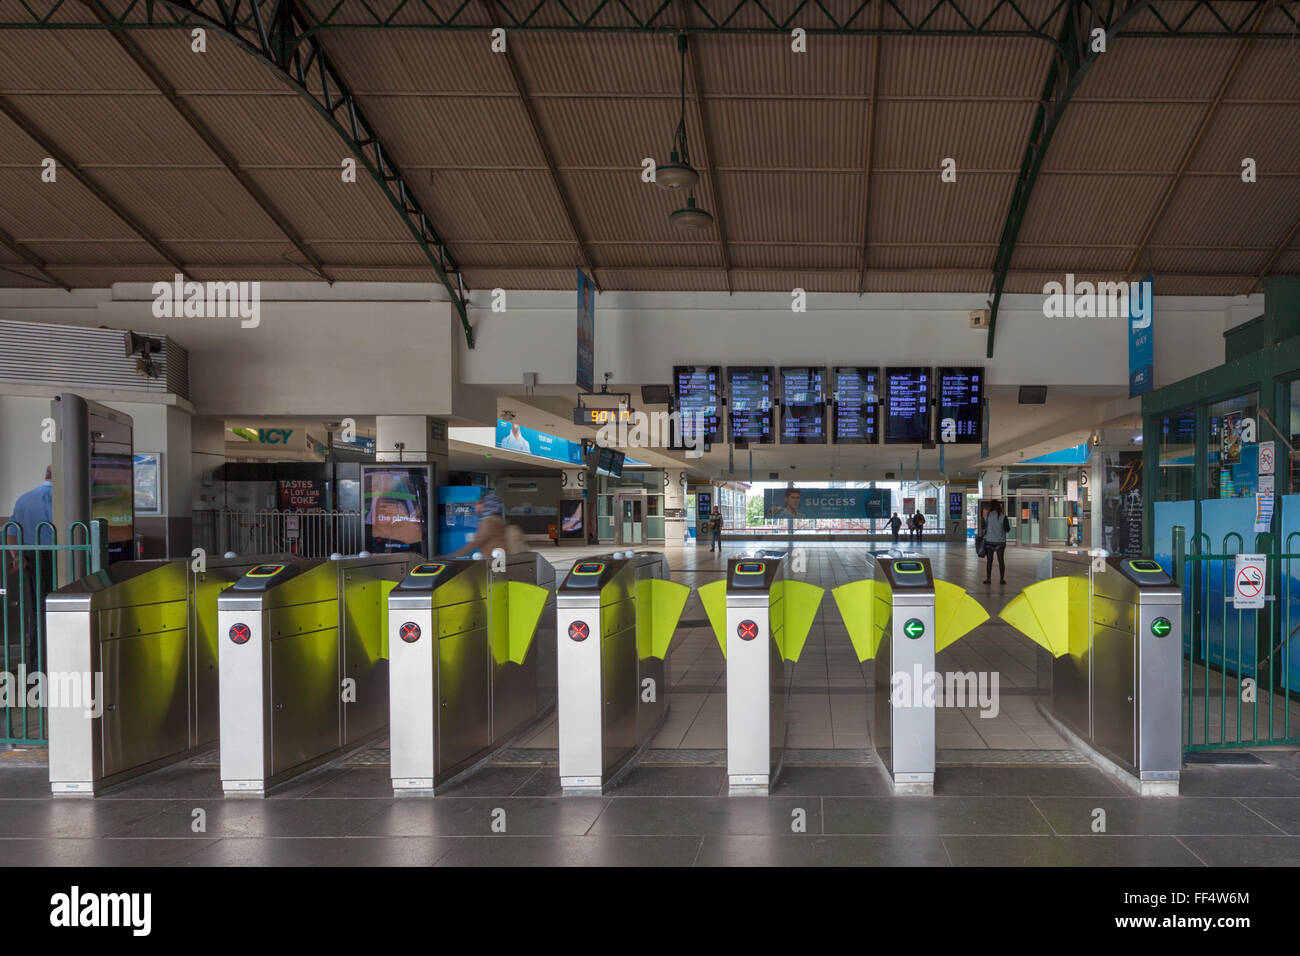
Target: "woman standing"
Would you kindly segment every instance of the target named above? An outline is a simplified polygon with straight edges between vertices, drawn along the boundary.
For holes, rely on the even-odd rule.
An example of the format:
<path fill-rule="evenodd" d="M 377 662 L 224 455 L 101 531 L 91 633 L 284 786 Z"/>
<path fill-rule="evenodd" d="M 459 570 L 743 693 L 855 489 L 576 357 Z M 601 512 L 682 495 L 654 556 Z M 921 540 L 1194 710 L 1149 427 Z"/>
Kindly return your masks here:
<path fill-rule="evenodd" d="M 995 554 L 998 562 L 1000 576 L 1000 583 L 1005 584 L 1005 570 L 1004 555 L 1010 523 L 1003 513 L 1001 501 L 995 501 L 990 504 L 989 509 L 981 520 L 980 532 L 984 539 L 986 563 L 986 576 L 982 583 L 990 584 L 991 573 Z"/>

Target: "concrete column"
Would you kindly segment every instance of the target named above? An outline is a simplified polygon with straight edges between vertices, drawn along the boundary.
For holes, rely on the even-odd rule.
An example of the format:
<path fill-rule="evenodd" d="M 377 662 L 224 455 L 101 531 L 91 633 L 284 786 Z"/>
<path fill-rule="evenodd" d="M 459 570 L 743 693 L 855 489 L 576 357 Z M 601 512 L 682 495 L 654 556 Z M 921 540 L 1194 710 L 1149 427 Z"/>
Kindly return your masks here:
<path fill-rule="evenodd" d="M 376 460 L 386 462 L 434 463 L 437 467 L 436 482 L 438 486 L 446 486 L 449 467 L 449 455 L 445 420 L 426 416 L 398 415 L 376 415 Z"/>
<path fill-rule="evenodd" d="M 686 504 L 687 474 L 684 468 L 666 469 L 667 483 L 664 488 L 663 506 L 665 511 L 665 543 L 670 545 L 684 543 L 690 518 L 685 512 Z M 680 513 L 681 517 L 671 517 L 675 512 Z"/>

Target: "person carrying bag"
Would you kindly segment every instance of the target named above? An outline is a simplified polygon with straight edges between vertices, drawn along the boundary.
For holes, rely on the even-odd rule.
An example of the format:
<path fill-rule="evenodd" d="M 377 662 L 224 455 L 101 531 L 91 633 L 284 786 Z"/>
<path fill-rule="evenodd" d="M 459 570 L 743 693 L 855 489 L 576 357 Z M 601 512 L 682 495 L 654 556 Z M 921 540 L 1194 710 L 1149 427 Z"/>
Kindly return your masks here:
<path fill-rule="evenodd" d="M 986 576 L 982 583 L 991 584 L 991 574 L 994 558 L 996 556 L 999 568 L 1001 584 L 1006 584 L 1004 556 L 1008 533 L 1010 529 L 1009 521 L 1003 513 L 1001 503 L 996 501 L 991 503 L 988 511 L 981 521 L 980 536 L 983 540 L 984 555 L 986 562 Z"/>

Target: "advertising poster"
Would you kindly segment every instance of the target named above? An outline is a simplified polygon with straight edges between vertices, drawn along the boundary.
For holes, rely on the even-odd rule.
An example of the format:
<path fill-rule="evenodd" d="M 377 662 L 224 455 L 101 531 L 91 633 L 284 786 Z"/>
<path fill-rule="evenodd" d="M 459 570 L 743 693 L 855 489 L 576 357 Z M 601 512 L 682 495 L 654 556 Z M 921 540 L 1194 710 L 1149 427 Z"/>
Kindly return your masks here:
<path fill-rule="evenodd" d="M 301 480 L 279 480 L 277 491 L 277 508 L 282 511 L 299 512 L 322 511 L 325 505 L 325 484 L 324 480 L 305 479 Z"/>
<path fill-rule="evenodd" d="M 1141 554 L 1143 534 L 1142 497 L 1142 451 L 1129 452 L 1106 452 L 1103 457 L 1104 483 L 1102 491 L 1103 545 L 1112 555 L 1136 556 Z"/>
<path fill-rule="evenodd" d="M 769 520 L 801 519 L 852 520 L 886 517 L 890 509 L 891 494 L 888 489 L 840 488 L 764 488 L 764 517 Z"/>
<path fill-rule="evenodd" d="M 428 471 L 422 467 L 396 467 L 367 469 L 363 473 L 363 508 L 365 540 L 365 549 L 374 553 L 408 551 L 424 554 L 429 510 Z"/>
<path fill-rule="evenodd" d="M 593 282 L 579 269 L 577 275 L 577 317 L 576 382 L 578 387 L 588 392 L 594 391 L 594 326 L 595 288 Z"/>
<path fill-rule="evenodd" d="M 498 420 L 495 443 L 497 447 L 577 465 L 583 465 L 581 446 L 579 443 L 545 433 L 504 420 Z"/>

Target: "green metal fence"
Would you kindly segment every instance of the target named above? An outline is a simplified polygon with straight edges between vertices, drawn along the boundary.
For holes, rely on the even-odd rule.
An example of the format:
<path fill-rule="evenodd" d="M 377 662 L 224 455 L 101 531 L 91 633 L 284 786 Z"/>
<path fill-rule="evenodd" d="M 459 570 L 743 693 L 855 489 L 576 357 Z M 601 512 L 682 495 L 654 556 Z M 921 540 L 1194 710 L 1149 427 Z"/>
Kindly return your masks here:
<path fill-rule="evenodd" d="M 1216 551 L 1205 533 L 1194 535 L 1190 548 L 1185 545 L 1185 529 L 1173 528 L 1174 578 L 1182 585 L 1184 598 L 1184 747 L 1189 751 L 1240 748 L 1300 743 L 1300 655 L 1300 600 L 1300 533 L 1293 533 L 1279 550 L 1269 532 L 1257 534 L 1250 553 L 1265 557 L 1264 608 L 1238 610 L 1232 601 L 1237 555 L 1245 552 L 1242 534 L 1227 534 Z"/>
<path fill-rule="evenodd" d="M 13 520 L 0 527 L 0 603 L 3 613 L 0 633 L 3 669 L 0 673 L 0 744 L 45 744 L 46 738 L 43 685 L 44 678 L 46 635 L 44 596 L 56 588 L 102 569 L 107 563 L 107 523 L 98 518 L 88 525 L 77 521 L 70 526 L 66 543 L 59 543 L 59 531 L 49 521 L 38 524 L 34 542 L 23 542 L 23 529 Z"/>

